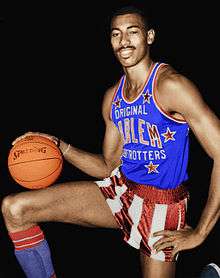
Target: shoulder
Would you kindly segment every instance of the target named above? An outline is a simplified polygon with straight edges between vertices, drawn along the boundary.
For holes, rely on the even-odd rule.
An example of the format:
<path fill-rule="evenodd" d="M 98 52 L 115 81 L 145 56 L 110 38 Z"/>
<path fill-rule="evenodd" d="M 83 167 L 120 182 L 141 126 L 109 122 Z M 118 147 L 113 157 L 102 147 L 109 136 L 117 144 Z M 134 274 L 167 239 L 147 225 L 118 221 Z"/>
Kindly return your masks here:
<path fill-rule="evenodd" d="M 201 95 L 196 85 L 188 78 L 182 74 L 177 71 L 169 65 L 163 67 L 159 70 L 157 79 L 156 88 L 156 92 L 159 102 L 165 110 L 169 112 L 174 111 L 179 112 L 178 110 L 184 107 L 188 107 L 189 102 L 203 103 Z"/>
<path fill-rule="evenodd" d="M 108 88 L 105 92 L 103 99 L 103 104 L 104 106 L 112 103 L 112 101 L 114 97 L 116 91 L 119 85 L 120 81 L 120 80 L 118 81 L 112 86 Z"/>
<path fill-rule="evenodd" d="M 175 93 L 186 91 L 186 92 L 190 90 L 191 89 L 192 91 L 197 89 L 194 83 L 188 78 L 182 74 L 177 71 L 169 65 L 162 67 L 159 71 L 157 81 L 157 89 L 163 94 L 165 90 L 169 95 L 169 92 L 177 92 Z"/>
<path fill-rule="evenodd" d="M 103 98 L 102 109 L 103 115 L 105 119 L 110 118 L 110 114 L 112 102 L 116 91 L 119 85 L 120 81 L 121 80 L 117 81 L 114 85 L 110 87 L 106 90 Z"/>

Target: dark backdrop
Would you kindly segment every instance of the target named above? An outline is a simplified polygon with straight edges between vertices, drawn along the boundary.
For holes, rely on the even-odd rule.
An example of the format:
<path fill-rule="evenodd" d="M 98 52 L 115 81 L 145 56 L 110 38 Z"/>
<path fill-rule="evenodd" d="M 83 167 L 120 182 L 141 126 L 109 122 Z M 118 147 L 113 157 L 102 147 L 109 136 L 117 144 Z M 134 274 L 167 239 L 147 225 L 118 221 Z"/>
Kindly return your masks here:
<path fill-rule="evenodd" d="M 133 3 L 128 1 L 76 2 L 51 2 L 46 4 L 43 2 L 17 3 L 7 7 L 2 6 L 0 11 L 2 75 L 1 86 L 0 164 L 1 198 L 11 193 L 23 191 L 11 178 L 7 169 L 7 156 L 13 139 L 27 131 L 39 131 L 53 134 L 78 147 L 91 152 L 101 152 L 104 125 L 101 115 L 101 103 L 105 91 L 122 74 L 121 69 L 112 54 L 107 31 L 107 20 L 112 11 L 122 4 Z M 175 68 L 192 80 L 199 88 L 205 100 L 219 117 L 218 70 L 214 70 L 219 59 L 218 47 L 217 7 L 201 4 L 193 6 L 186 2 L 169 3 L 169 4 L 134 1 L 139 5 L 148 10 L 156 33 L 156 40 L 152 48 L 152 55 L 155 60 L 169 63 Z M 60 223 L 44 223 L 42 225 L 51 248 L 56 271 L 59 278 L 69 278 L 74 276 L 87 277 L 89 271 L 91 277 L 140 277 L 137 251 L 124 243 L 119 232 L 103 229 L 96 230 Z M 189 224 L 195 227 L 206 200 L 212 163 L 191 133 L 191 152 L 189 164 L 189 187 L 191 194 L 188 219 Z M 177 278 L 195 278 L 205 264 L 212 262 L 220 264 L 219 247 L 219 221 L 204 243 L 199 247 L 182 253 L 177 264 Z M 9 239 L 1 215 L 0 222 L 0 278 L 25 278 L 13 254 L 13 247 Z M 59 181 L 80 180 L 91 178 L 65 163 Z"/>

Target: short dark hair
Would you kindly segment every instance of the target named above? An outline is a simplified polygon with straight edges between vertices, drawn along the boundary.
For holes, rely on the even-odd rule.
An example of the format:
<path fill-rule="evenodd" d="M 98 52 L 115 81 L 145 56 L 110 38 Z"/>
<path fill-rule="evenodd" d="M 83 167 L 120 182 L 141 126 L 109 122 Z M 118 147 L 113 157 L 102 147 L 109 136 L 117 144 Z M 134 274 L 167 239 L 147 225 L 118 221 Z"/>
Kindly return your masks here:
<path fill-rule="evenodd" d="M 111 25 L 114 18 L 120 15 L 131 14 L 138 14 L 141 18 L 145 28 L 147 31 L 149 28 L 149 17 L 144 10 L 141 9 L 137 7 L 132 5 L 127 5 L 129 6 L 124 6 L 114 11 L 111 16 L 110 25 Z"/>

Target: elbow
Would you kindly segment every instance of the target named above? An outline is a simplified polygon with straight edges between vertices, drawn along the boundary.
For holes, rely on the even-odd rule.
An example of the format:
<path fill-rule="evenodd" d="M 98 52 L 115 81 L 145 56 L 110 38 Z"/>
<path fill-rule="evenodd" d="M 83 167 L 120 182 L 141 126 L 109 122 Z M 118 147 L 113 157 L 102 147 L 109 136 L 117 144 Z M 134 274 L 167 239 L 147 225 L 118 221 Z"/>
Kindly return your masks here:
<path fill-rule="evenodd" d="M 102 179 L 108 178 L 108 177 L 112 176 L 112 172 L 118 167 L 119 167 L 120 164 L 117 163 L 117 164 L 114 163 L 113 165 L 111 162 L 110 166 L 108 163 L 105 168 L 104 170 L 103 168 L 103 170 L 100 174 L 99 178 Z"/>
<path fill-rule="evenodd" d="M 110 177 L 112 173 L 112 170 L 111 169 L 107 169 L 101 173 L 98 178 L 100 179 L 104 179 Z"/>

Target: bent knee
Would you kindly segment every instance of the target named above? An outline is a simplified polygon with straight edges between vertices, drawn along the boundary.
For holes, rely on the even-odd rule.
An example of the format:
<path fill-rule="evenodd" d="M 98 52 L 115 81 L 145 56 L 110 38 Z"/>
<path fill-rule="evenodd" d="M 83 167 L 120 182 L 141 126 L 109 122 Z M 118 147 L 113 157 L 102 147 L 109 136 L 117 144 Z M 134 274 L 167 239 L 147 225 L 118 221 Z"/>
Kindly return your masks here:
<path fill-rule="evenodd" d="M 3 216 L 6 222 L 12 223 L 16 225 L 22 225 L 23 223 L 23 218 L 26 205 L 25 204 L 25 200 L 24 198 L 19 196 L 19 194 L 15 194 L 7 196 L 2 200 L 2 202 L 1 208 Z"/>

